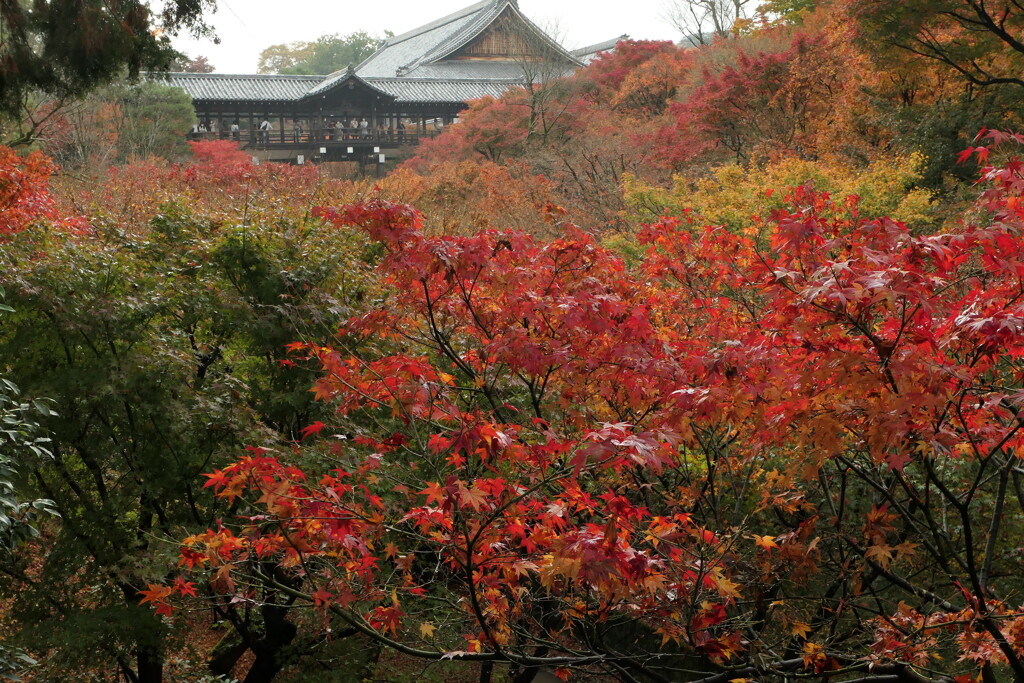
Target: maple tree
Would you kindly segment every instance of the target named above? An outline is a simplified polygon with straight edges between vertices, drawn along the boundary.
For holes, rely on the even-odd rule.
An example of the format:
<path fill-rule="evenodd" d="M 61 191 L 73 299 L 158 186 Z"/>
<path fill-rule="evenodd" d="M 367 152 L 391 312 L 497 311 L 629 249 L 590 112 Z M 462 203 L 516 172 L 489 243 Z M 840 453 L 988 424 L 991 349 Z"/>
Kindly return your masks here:
<path fill-rule="evenodd" d="M 674 44 L 669 41 L 650 41 L 622 40 L 617 43 L 614 50 L 600 53 L 578 77 L 606 92 L 616 92 L 628 77 L 639 67 L 658 56 L 675 54 L 677 50 Z"/>
<path fill-rule="evenodd" d="M 458 163 L 444 162 L 431 166 L 427 175 L 414 172 L 412 165 L 397 169 L 378 183 L 379 196 L 394 202 L 413 204 L 423 214 L 427 230 L 435 234 L 470 234 L 488 226 L 519 230 L 538 235 L 555 236 L 560 231 L 554 219 L 559 213 L 556 203 L 560 198 L 545 176 L 533 175 L 518 166 L 504 166 L 487 162 L 462 161 Z"/>
<path fill-rule="evenodd" d="M 656 55 L 632 70 L 619 87 L 610 102 L 613 107 L 630 111 L 643 116 L 655 116 L 662 113 L 675 96 L 681 84 L 685 83 L 687 71 L 693 67 L 687 58 L 692 53 L 679 51 L 667 51 Z"/>
<path fill-rule="evenodd" d="M 186 55 L 182 64 L 175 64 L 176 69 L 188 73 L 212 73 L 216 70 L 215 66 L 211 64 L 206 56 L 198 55 L 194 58 L 190 58 Z"/>
<path fill-rule="evenodd" d="M 897 48 L 904 54 L 933 61 L 953 71 L 971 84 L 982 87 L 994 87 L 1002 85 L 1024 86 L 1024 80 L 1019 75 L 1024 46 L 1020 39 L 1021 28 L 1024 23 L 1024 11 L 1015 1 L 987 3 L 981 0 L 930 0 L 893 3 L 877 1 L 859 3 L 854 15 L 869 29 L 871 37 Z"/>
<path fill-rule="evenodd" d="M 78 680 L 86 669 L 143 681 L 161 681 L 186 657 L 177 655 L 187 623 L 172 629 L 138 601 L 147 594 L 159 601 L 165 580 L 181 596 L 188 586 L 173 584 L 173 545 L 162 541 L 180 535 L 180 528 L 205 528 L 221 513 L 195 478 L 248 441 L 287 442 L 326 411 L 305 391 L 313 376 L 284 362 L 284 345 L 314 329 L 320 337 L 354 312 L 366 290 L 361 237 L 348 240 L 303 217 L 320 185 L 315 173 L 286 167 L 256 167 L 218 149 L 201 151 L 194 165 L 140 163 L 118 168 L 103 183 L 60 177 L 52 195 L 44 179 L 53 166 L 39 154 L 20 160 L 12 154 L 0 186 L 16 199 L 2 216 L 12 225 L 0 251 L 0 283 L 14 312 L 5 315 L 0 335 L 4 387 L 18 385 L 22 396 L 53 398 L 52 411 L 37 416 L 5 389 L 2 431 L 11 431 L 18 461 L 10 480 L 16 499 L 1 482 L 2 517 L 13 500 L 16 539 L 29 536 L 24 521 L 36 523 L 46 542 L 20 544 L 15 552 L 0 554 L 3 639 L 37 655 L 41 680 Z M 36 521 L 21 502 L 49 498 L 61 518 Z M 208 653 L 199 653 L 179 679 L 195 681 Z M 32 451 L 32 436 L 45 434 L 50 442 Z M 249 634 L 258 635 L 263 624 L 250 624 Z M 292 194 L 288 202 L 279 197 L 286 185 Z M 14 432 L 21 417 L 25 433 Z"/>
<path fill-rule="evenodd" d="M 136 86 L 112 85 L 99 89 L 81 101 L 60 110 L 38 129 L 37 136 L 44 142 L 46 151 L 65 169 L 101 169 L 115 163 L 123 163 L 130 159 L 156 156 L 176 160 L 187 157 L 188 146 L 183 138 L 196 121 L 190 99 L 179 89 L 153 82 L 147 82 Z"/>
<path fill-rule="evenodd" d="M 54 170 L 52 163 L 42 153 L 35 153 L 23 158 L 9 148 L 0 146 L 0 238 L 22 231 L 35 221 L 57 217 L 56 205 L 49 193 L 49 180 Z"/>
<path fill-rule="evenodd" d="M 726 39 L 690 49 L 663 42 L 625 41 L 571 76 L 480 100 L 383 180 L 335 181 L 312 165 L 257 164 L 233 141 L 193 142 L 190 160 L 133 159 L 112 126 L 81 144 L 81 167 L 66 175 L 40 154 L 19 157 L 0 147 L 0 282 L 16 309 L 0 327 L 1 371 L 31 396 L 53 396 L 59 416 L 8 409 L 4 424 L 52 437 L 53 455 L 30 453 L 0 473 L 0 511 L 26 512 L 22 501 L 50 497 L 61 516 L 16 520 L 18 546 L 1 557 L 0 676 L 34 660 L 40 679 L 119 675 L 141 679 L 317 680 L 324 662 L 345 662 L 340 678 L 377 679 L 420 659 L 446 677 L 529 681 L 543 667 L 563 678 L 719 682 L 743 680 L 992 681 L 1022 678 L 1024 619 L 1016 557 L 1021 534 L 1020 405 L 1021 138 L 986 130 L 958 157 L 979 127 L 1020 128 L 1016 83 L 977 85 L 937 59 L 914 59 L 877 43 L 922 29 L 993 75 L 1019 72 L 1015 49 L 942 14 L 971 3 L 768 2 Z M 85 111 L 97 123 L 121 116 L 114 105 Z"/>
<path fill-rule="evenodd" d="M 180 561 L 203 576 L 222 605 L 254 600 L 257 589 L 298 604 L 398 652 L 415 657 L 477 661 L 488 676 L 495 661 L 508 663 L 524 676 L 542 665 L 632 679 L 702 671 L 708 680 L 802 673 L 820 675 L 859 671 L 865 680 L 944 680 L 944 674 L 1020 675 L 1023 654 L 1011 539 L 1019 535 L 1016 451 L 1021 445 L 1019 344 L 1022 163 L 1015 158 L 984 170 L 985 186 L 968 222 L 946 235 L 915 235 L 893 219 L 863 217 L 854 196 L 838 200 L 805 186 L 788 189 L 784 205 L 738 234 L 669 217 L 643 231 L 650 252 L 634 272 L 579 231 L 543 244 L 521 233 L 489 231 L 466 237 L 429 237 L 414 209 L 377 200 L 319 212 L 336 227 L 359 225 L 387 251 L 379 271 L 392 290 L 384 304 L 344 325 L 340 345 L 294 344 L 295 355 L 322 368 L 314 393 L 338 408 L 334 423 L 320 421 L 307 431 L 300 450 L 323 453 L 325 468 L 298 468 L 289 454 L 261 448 L 208 475 L 207 487 L 246 511 L 242 517 L 184 539 Z M 984 163 L 989 144 L 968 151 Z"/>
<path fill-rule="evenodd" d="M 736 66 L 727 67 L 718 74 L 705 71 L 704 84 L 675 109 L 684 129 L 691 130 L 709 145 L 721 145 L 741 160 L 751 158 L 758 145 L 802 153 L 811 126 L 814 107 L 827 106 L 827 95 L 835 86 L 830 77 L 794 78 L 794 67 L 814 55 L 820 58 L 823 51 L 814 49 L 817 38 L 797 34 L 788 50 L 750 55 L 740 52 Z"/>
<path fill-rule="evenodd" d="M 498 100 L 487 97 L 474 101 L 460 116 L 460 124 L 437 138 L 424 140 L 418 149 L 417 157 L 409 161 L 409 165 L 415 168 L 417 164 L 423 163 L 421 159 L 441 158 L 452 161 L 464 160 L 477 153 L 486 160 L 496 162 L 521 148 L 529 135 L 529 109 L 525 91 L 513 90 L 511 94 Z"/>

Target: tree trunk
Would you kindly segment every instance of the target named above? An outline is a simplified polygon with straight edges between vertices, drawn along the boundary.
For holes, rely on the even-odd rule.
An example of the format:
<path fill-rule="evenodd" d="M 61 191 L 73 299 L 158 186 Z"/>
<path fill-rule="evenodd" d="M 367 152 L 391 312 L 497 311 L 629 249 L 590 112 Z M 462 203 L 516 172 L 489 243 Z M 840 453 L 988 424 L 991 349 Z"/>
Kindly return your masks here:
<path fill-rule="evenodd" d="M 218 676 L 229 676 L 237 662 L 248 649 L 248 645 L 235 632 L 231 632 L 223 637 L 214 648 L 207 662 L 207 666 L 211 674 Z"/>
<path fill-rule="evenodd" d="M 244 683 L 270 683 L 282 669 L 284 663 L 279 651 L 262 649 L 257 655 L 249 671 L 244 680 Z"/>
<path fill-rule="evenodd" d="M 261 609 L 264 622 L 265 635 L 251 647 L 256 656 L 255 660 L 243 683 L 270 683 L 282 669 L 286 662 L 286 650 L 296 636 L 297 627 L 287 619 L 288 608 L 280 605 L 266 604 Z"/>
<path fill-rule="evenodd" d="M 137 655 L 137 670 L 139 683 L 162 683 L 163 679 L 163 662 L 159 652 L 153 650 L 148 648 L 139 648 Z"/>

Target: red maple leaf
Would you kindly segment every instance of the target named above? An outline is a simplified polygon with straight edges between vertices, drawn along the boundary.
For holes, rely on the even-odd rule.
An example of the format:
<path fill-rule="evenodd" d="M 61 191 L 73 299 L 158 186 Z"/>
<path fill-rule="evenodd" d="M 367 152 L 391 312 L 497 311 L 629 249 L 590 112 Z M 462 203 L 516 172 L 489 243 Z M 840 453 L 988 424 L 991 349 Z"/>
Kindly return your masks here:
<path fill-rule="evenodd" d="M 317 421 L 301 430 L 302 435 L 301 440 L 303 440 L 315 434 L 319 434 L 326 426 L 322 421 Z"/>
<path fill-rule="evenodd" d="M 197 596 L 195 583 L 186 581 L 181 577 L 177 577 L 174 582 L 173 586 L 173 590 L 181 595 L 194 597 Z"/>

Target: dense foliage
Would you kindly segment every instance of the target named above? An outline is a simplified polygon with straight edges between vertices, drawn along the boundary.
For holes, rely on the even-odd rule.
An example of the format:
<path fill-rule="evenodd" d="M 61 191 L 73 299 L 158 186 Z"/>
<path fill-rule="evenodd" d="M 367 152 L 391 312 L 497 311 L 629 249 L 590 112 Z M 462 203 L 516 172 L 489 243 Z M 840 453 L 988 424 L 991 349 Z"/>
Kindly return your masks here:
<path fill-rule="evenodd" d="M 185 538 L 183 566 L 206 572 L 216 599 L 232 605 L 259 590 L 263 601 L 296 600 L 400 653 L 427 658 L 510 663 L 522 673 L 543 666 L 658 680 L 730 666 L 732 678 L 831 672 L 904 677 L 994 671 L 1023 673 L 1017 556 L 1002 540 L 1020 537 L 1016 450 L 1020 447 L 1018 339 L 1021 168 L 1018 160 L 990 169 L 972 221 L 955 234 L 915 236 L 893 219 L 861 217 L 855 198 L 838 203 L 806 186 L 791 190 L 782 206 L 745 236 L 669 218 L 651 226 L 640 237 L 650 251 L 635 272 L 579 232 L 542 245 L 516 232 L 486 232 L 470 237 L 426 237 L 413 209 L 377 201 L 321 212 L 335 226 L 360 225 L 388 251 L 379 269 L 393 292 L 386 302 L 343 327 L 345 334 L 378 341 L 353 354 L 351 346 L 293 345 L 295 353 L 322 368 L 315 395 L 337 406 L 337 417 L 308 427 L 306 437 L 349 434 L 346 440 L 325 439 L 326 469 L 297 468 L 294 457 L 261 448 L 209 475 L 207 486 L 246 511 L 237 522 Z M 171 587 L 152 601 L 168 605 Z"/>
<path fill-rule="evenodd" d="M 189 149 L 184 137 L 197 121 L 191 100 L 181 89 L 154 82 L 146 82 L 132 86 L 121 84 L 102 87 L 73 105 L 65 107 L 54 115 L 39 131 L 39 138 L 48 153 L 65 169 L 85 170 L 101 168 L 133 159 L 145 159 L 153 156 L 175 160 L 187 158 Z"/>
<path fill-rule="evenodd" d="M 0 679 L 160 681 L 532 680 L 540 674 L 578 680 L 737 682 L 803 680 L 928 682 L 1024 680 L 1022 392 L 1024 233 L 1024 137 L 1006 132 L 1020 125 L 1018 10 L 1013 4 L 778 0 L 760 5 L 680 0 L 698 47 L 628 40 L 572 76 L 471 103 L 460 119 L 384 179 L 337 181 L 315 166 L 258 165 L 232 140 L 180 144 L 192 111 L 160 84 L 110 89 L 50 116 L 46 155 L 0 149 Z M 313 43 L 266 52 L 268 69 L 315 68 Z"/>
<path fill-rule="evenodd" d="M 719 39 L 697 49 L 664 42 L 624 41 L 570 78 L 531 89 L 513 90 L 500 98 L 473 102 L 458 124 L 421 148 L 407 167 L 426 176 L 444 175 L 444 165 L 467 160 L 498 163 L 519 177 L 545 175 L 574 222 L 595 233 L 636 231 L 629 205 L 671 184 L 687 189 L 730 163 L 752 171 L 797 159 L 847 174 L 918 155 L 915 186 L 947 195 L 947 213 L 954 216 L 960 185 L 969 179 L 974 165 L 956 166 L 956 156 L 982 127 L 1014 129 L 1021 123 L 1019 85 L 1003 74 L 1014 71 L 1021 55 L 1003 40 L 1019 21 L 1019 10 L 1007 4 L 1005 12 L 968 0 L 943 3 L 831 2 L 767 4 L 758 19 L 744 22 L 733 39 Z M 917 55 L 928 35 L 935 39 L 935 49 L 959 50 L 958 57 L 993 77 L 982 82 L 932 54 Z M 689 1 L 698 12 L 711 3 Z"/>
<path fill-rule="evenodd" d="M 360 241 L 341 239 L 256 187 L 278 193 L 303 182 L 316 183 L 315 177 L 284 167 L 252 167 L 212 155 L 190 167 L 125 168 L 96 192 L 78 188 L 75 207 L 89 218 L 72 229 L 46 219 L 58 209 L 38 184 L 45 170 L 35 158 L 9 172 L 26 193 L 41 195 L 18 203 L 23 209 L 0 254 L 0 275 L 11 308 L 0 334 L 4 371 L 25 395 L 49 397 L 60 414 L 45 421 L 51 441 L 45 449 L 17 451 L 21 485 L 52 499 L 61 517 L 60 528 L 48 530 L 47 552 L 30 562 L 27 554 L 4 562 L 14 599 L 7 628 L 18 628 L 19 643 L 56 654 L 45 662 L 50 676 L 101 663 L 130 677 L 153 681 L 164 667 L 164 648 L 173 634 L 137 604 L 140 589 L 167 576 L 174 547 L 165 543 L 182 529 L 211 524 L 215 512 L 203 498 L 198 475 L 248 442 L 295 438 L 320 412 L 306 392 L 312 376 L 282 366 L 283 346 L 294 339 L 328 334 L 366 292 L 359 263 Z M 28 428 L 26 408 L 9 391 L 3 415 Z M 214 195 L 209 212 L 187 199 Z"/>
<path fill-rule="evenodd" d="M 37 0 L 33 2 L 5 2 L 0 13 L 0 115 L 2 122 L 3 140 L 22 144 L 32 141 L 37 128 L 51 112 L 100 86 L 127 75 L 134 79 L 144 70 L 160 71 L 168 69 L 180 54 L 172 48 L 170 38 L 183 30 L 196 34 L 209 33 L 202 15 L 215 7 L 215 0 L 168 0 L 151 3 L 138 0 L 123 0 L 114 4 L 99 0 Z"/>
<path fill-rule="evenodd" d="M 384 38 L 374 37 L 364 31 L 357 31 L 343 36 L 336 34 L 323 35 L 313 41 L 303 41 L 269 46 L 260 53 L 257 71 L 261 73 L 304 74 L 327 74 L 359 64 L 373 53 L 393 33 L 387 32 Z"/>

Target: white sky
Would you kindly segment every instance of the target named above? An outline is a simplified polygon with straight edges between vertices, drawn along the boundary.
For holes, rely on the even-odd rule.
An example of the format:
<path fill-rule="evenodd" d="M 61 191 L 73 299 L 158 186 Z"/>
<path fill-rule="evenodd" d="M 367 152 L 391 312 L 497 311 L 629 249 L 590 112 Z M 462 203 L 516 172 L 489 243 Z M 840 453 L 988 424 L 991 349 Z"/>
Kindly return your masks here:
<path fill-rule="evenodd" d="M 255 73 L 259 52 L 271 45 L 299 41 L 310 41 L 322 35 L 336 33 L 343 35 L 364 29 L 372 35 L 382 35 L 386 29 L 399 34 L 473 4 L 473 0 L 218 0 L 218 11 L 210 17 L 222 44 L 178 38 L 174 46 L 191 56 L 205 55 L 218 73 Z M 600 42 L 627 33 L 632 39 L 655 39 L 678 40 L 678 33 L 663 18 L 667 0 L 519 0 L 520 10 L 541 27 L 555 26 L 565 46 L 570 49 Z"/>

